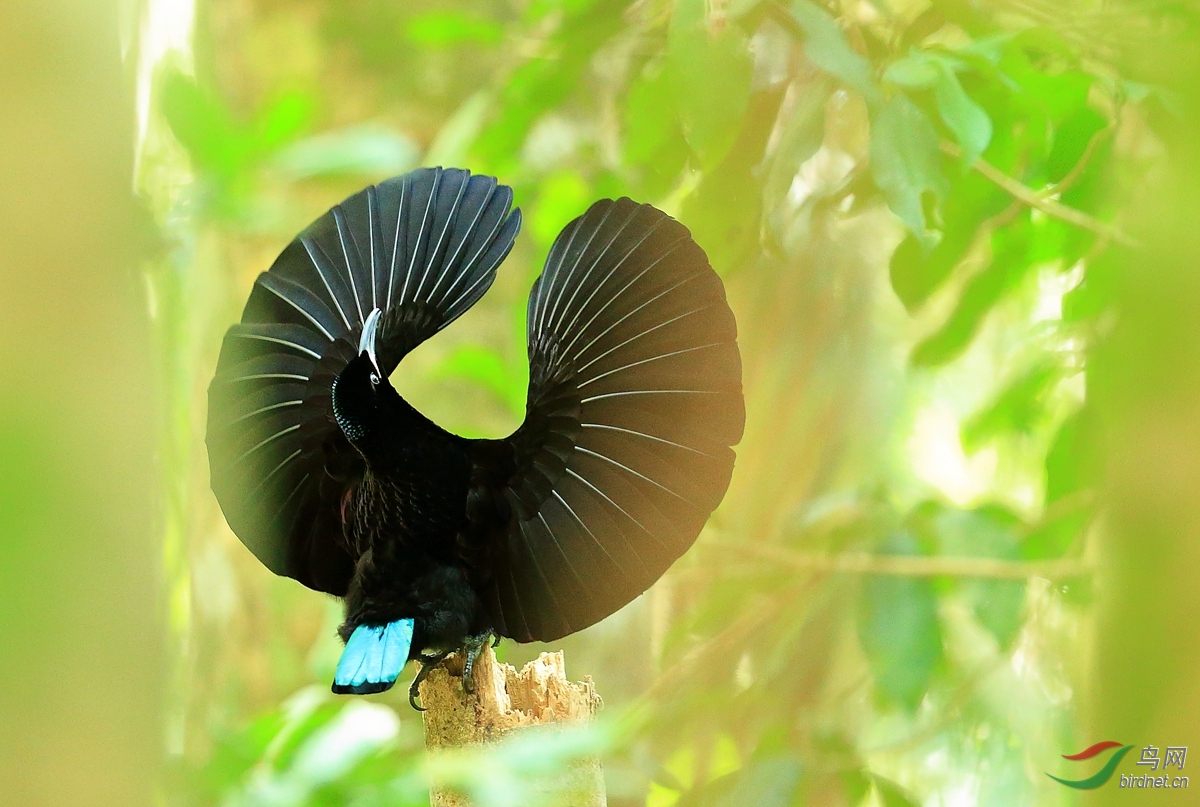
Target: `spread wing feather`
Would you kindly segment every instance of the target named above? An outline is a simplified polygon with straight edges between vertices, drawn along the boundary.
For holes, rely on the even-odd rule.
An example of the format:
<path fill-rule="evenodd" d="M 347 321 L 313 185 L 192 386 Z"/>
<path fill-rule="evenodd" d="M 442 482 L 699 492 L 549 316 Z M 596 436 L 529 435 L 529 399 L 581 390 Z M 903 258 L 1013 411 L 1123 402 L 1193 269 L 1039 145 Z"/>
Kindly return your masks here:
<path fill-rule="evenodd" d="M 511 515 L 494 534 L 493 575 L 484 583 L 484 596 L 500 633 L 522 641 L 551 640 L 595 623 L 641 594 L 691 545 L 727 488 L 744 423 L 741 372 L 734 319 L 721 282 L 684 226 L 652 207 L 623 199 L 600 201 L 565 228 L 550 251 L 544 271 L 531 292 L 528 309 L 528 341 L 531 375 L 525 423 L 508 440 L 515 469 L 501 485 L 481 470 L 477 499 L 502 496 Z"/>
<path fill-rule="evenodd" d="M 365 319 L 375 307 L 384 310 L 378 355 L 382 370 L 390 373 L 405 354 L 462 314 L 490 288 L 498 266 L 513 245 L 520 222 L 519 211 L 511 211 L 512 191 L 492 178 L 454 169 L 422 169 L 371 187 L 344 200 L 303 231 L 256 281 L 240 322 L 227 332 L 209 392 L 208 443 L 212 486 L 229 523 L 241 540 L 271 569 L 321 591 L 344 595 L 355 561 L 342 538 L 341 507 L 346 492 L 362 474 L 361 461 L 332 421 L 330 394 L 333 379 L 354 356 Z"/>

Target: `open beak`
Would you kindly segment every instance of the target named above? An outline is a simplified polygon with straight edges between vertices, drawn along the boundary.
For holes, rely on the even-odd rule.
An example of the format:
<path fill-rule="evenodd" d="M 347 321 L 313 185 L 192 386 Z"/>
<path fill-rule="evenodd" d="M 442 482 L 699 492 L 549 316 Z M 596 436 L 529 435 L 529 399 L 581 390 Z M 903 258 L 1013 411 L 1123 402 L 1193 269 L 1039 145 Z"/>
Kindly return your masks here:
<path fill-rule="evenodd" d="M 369 315 L 364 325 L 358 349 L 360 355 L 365 352 L 368 356 L 377 373 L 382 374 L 376 356 L 376 342 L 378 329 L 381 316 L 381 312 L 377 307 Z"/>

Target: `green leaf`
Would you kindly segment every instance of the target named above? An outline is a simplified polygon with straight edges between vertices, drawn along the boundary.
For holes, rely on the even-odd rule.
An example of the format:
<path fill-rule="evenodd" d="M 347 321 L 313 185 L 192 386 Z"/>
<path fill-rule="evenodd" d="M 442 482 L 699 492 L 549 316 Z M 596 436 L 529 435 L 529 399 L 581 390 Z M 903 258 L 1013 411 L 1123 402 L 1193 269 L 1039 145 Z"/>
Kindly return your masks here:
<path fill-rule="evenodd" d="M 883 79 L 898 86 L 910 89 L 923 89 L 931 87 L 939 80 L 942 71 L 939 65 L 922 52 L 918 51 L 892 62 L 885 70 L 883 74 Z"/>
<path fill-rule="evenodd" d="M 845 798 L 846 804 L 850 807 L 855 807 L 861 804 L 871 786 L 871 781 L 866 771 L 862 770 L 846 770 L 839 774 L 839 778 Z"/>
<path fill-rule="evenodd" d="M 786 211 L 788 191 L 802 165 L 816 153 L 823 143 L 825 132 L 825 116 L 831 81 L 814 81 L 799 97 L 787 118 L 769 167 L 763 187 L 763 196 L 768 222 L 777 232 L 785 229 L 791 218 L 791 213 Z M 778 217 L 773 214 L 782 208 L 786 209 Z"/>
<path fill-rule="evenodd" d="M 1015 561 L 1019 556 L 1019 533 L 1023 525 L 1013 513 L 999 506 L 984 506 L 973 510 L 948 509 L 936 514 L 932 520 L 939 554 L 957 557 L 981 557 Z M 995 637 L 1001 649 L 1009 646 L 1022 627 L 1025 592 L 1024 581 L 980 578 L 966 578 L 957 582 L 963 599 L 979 623 Z"/>
<path fill-rule="evenodd" d="M 858 636 L 873 675 L 877 691 L 886 699 L 897 703 L 911 711 L 918 706 L 943 656 L 941 635 L 937 615 L 937 601 L 932 583 L 928 579 L 891 575 L 870 575 L 863 578 L 858 609 Z M 918 555 L 918 543 L 909 531 L 891 534 L 881 549 L 885 554 Z"/>
<path fill-rule="evenodd" d="M 648 68 L 632 83 L 626 98 L 624 121 L 624 151 L 626 159 L 633 165 L 654 156 L 664 144 L 674 138 L 679 132 L 678 115 L 675 105 L 674 85 L 666 70 Z"/>
<path fill-rule="evenodd" d="M 1063 322 L 1074 323 L 1093 319 L 1100 316 L 1111 309 L 1117 294 L 1116 285 L 1120 262 L 1125 256 L 1110 247 L 1094 260 L 1089 261 L 1085 275 L 1079 284 L 1064 295 L 1062 303 Z"/>
<path fill-rule="evenodd" d="M 502 26 L 494 20 L 455 10 L 437 10 L 419 14 L 410 19 L 405 30 L 405 36 L 411 43 L 431 47 L 449 47 L 468 43 L 486 45 L 494 45 L 501 41 L 504 32 Z"/>
<path fill-rule="evenodd" d="M 315 103 L 311 95 L 303 92 L 288 92 L 279 96 L 261 112 L 256 123 L 257 136 L 255 146 L 262 155 L 268 154 L 282 145 L 291 141 L 306 129 L 312 117 Z"/>
<path fill-rule="evenodd" d="M 871 170 L 876 183 L 883 193 L 891 209 L 918 239 L 928 240 L 922 197 L 928 191 L 940 202 L 949 191 L 949 183 L 942 169 L 938 133 L 926 115 L 903 95 L 895 95 L 884 104 L 872 125 L 870 151 Z"/>
<path fill-rule="evenodd" d="M 353 175 L 386 176 L 402 173 L 416 165 L 419 155 L 418 148 L 412 140 L 387 128 L 368 124 L 306 138 L 282 150 L 273 161 L 276 167 L 291 178 L 300 179 L 327 176 Z"/>
<path fill-rule="evenodd" d="M 1074 110 L 1056 129 L 1051 150 L 1047 158 L 1045 168 L 1047 182 L 1057 183 L 1067 176 L 1083 156 L 1093 137 L 1107 128 L 1108 122 L 1106 118 L 1087 106 Z"/>
<path fill-rule="evenodd" d="M 1067 498 L 1091 489 L 1096 483 L 1096 469 L 1102 466 L 1093 414 L 1086 405 L 1062 424 L 1047 454 L 1045 462 L 1046 486 L 1045 499 L 1048 508 Z M 1089 518 L 1091 505 L 1081 499 L 1077 506 L 1064 508 L 1060 504 L 1056 509 L 1058 515 L 1042 523 L 1037 530 L 1029 535 L 1022 546 L 1022 556 L 1033 559 L 1061 557 L 1071 545 Z"/>
<path fill-rule="evenodd" d="M 488 110 L 489 99 L 486 92 L 480 91 L 466 99 L 444 123 L 430 144 L 423 161 L 427 165 L 455 165 L 462 164 L 467 160 L 471 144 L 478 136 L 484 125 Z"/>
<path fill-rule="evenodd" d="M 932 249 L 926 249 L 914 235 L 908 235 L 893 254 L 890 264 L 890 277 L 893 289 L 909 311 L 915 311 L 947 279 L 973 242 L 979 226 L 987 219 L 999 213 L 1012 202 L 1009 196 L 979 174 L 973 172 L 959 177 L 953 184 L 944 204 L 944 225 L 942 237 Z"/>
<path fill-rule="evenodd" d="M 718 167 L 703 174 L 694 191 L 686 196 L 680 210 L 680 220 L 691 229 L 696 240 L 704 245 L 713 268 L 722 275 L 753 263 L 762 251 L 760 241 L 763 198 L 761 173 L 758 164 L 773 127 L 776 97 L 761 93 L 756 95 L 738 139 L 738 145 Z"/>
<path fill-rule="evenodd" d="M 720 799 L 714 802 L 714 807 L 743 807 L 748 804 L 757 807 L 787 807 L 795 803 L 795 795 L 800 782 L 802 770 L 800 760 L 790 755 L 773 755 L 755 761 L 735 774 L 735 781 Z"/>
<path fill-rule="evenodd" d="M 661 66 L 650 66 L 632 84 L 626 97 L 624 115 L 623 163 L 628 171 L 635 175 L 644 198 L 654 199 L 666 193 L 673 184 L 686 163 L 688 152 L 676 105 L 676 94 L 671 74 Z"/>
<path fill-rule="evenodd" d="M 871 65 L 866 58 L 851 47 L 836 19 L 823 8 L 807 0 L 794 0 L 791 7 L 792 14 L 805 33 L 804 47 L 807 58 L 818 68 L 840 80 L 863 95 L 870 105 L 877 103 L 880 97 L 879 91 L 874 81 Z"/>
<path fill-rule="evenodd" d="M 956 74 L 944 64 L 940 64 L 938 77 L 935 86 L 935 98 L 940 116 L 962 148 L 963 166 L 972 166 L 990 144 L 992 135 L 992 123 L 986 111 L 965 92 Z"/>
<path fill-rule="evenodd" d="M 991 402 L 965 421 L 961 431 L 964 450 L 970 455 L 992 440 L 1009 433 L 1028 434 L 1047 417 L 1045 397 L 1064 373 L 1058 362 L 1047 359 L 1036 363 L 1009 382 Z"/>
<path fill-rule="evenodd" d="M 1036 34 L 1034 30 L 1029 30 L 1011 40 L 1004 49 L 999 66 L 1002 73 L 1010 84 L 1015 83 L 1018 89 L 1015 98 L 1026 106 L 1029 111 L 1042 114 L 1056 127 L 1076 111 L 1086 107 L 1090 88 L 1095 81 L 1094 77 L 1079 70 L 1070 69 L 1053 72 L 1039 67 L 1031 57 L 1031 53 L 1036 54 L 1043 43 L 1035 42 Z"/>
<path fill-rule="evenodd" d="M 1027 257 L 1029 233 L 1030 229 L 1027 211 L 1017 222 L 993 233 L 993 258 L 989 266 L 970 280 L 953 312 L 941 328 L 916 346 L 910 360 L 914 367 L 930 367 L 944 364 L 956 358 L 966 349 L 985 317 L 1006 293 L 1018 284 L 1030 267 Z"/>
<path fill-rule="evenodd" d="M 731 25 L 712 26 L 705 16 L 706 0 L 680 0 L 676 6 L 668 37 L 668 67 L 677 96 L 677 102 L 685 136 L 701 167 L 708 171 L 720 164 L 737 139 L 749 99 L 753 65 L 746 38 L 738 27 Z"/>
<path fill-rule="evenodd" d="M 623 28 L 623 5 L 610 3 L 574 2 L 563 4 L 564 19 L 559 30 L 546 44 L 546 53 L 521 64 L 513 73 L 499 94 L 495 116 L 474 142 L 474 156 L 483 169 L 504 175 L 517 159 L 526 136 L 533 125 L 545 112 L 558 106 L 570 95 L 597 49 Z"/>
<path fill-rule="evenodd" d="M 175 137 L 187 151 L 197 169 L 210 172 L 220 177 L 231 178 L 243 168 L 250 156 L 251 144 L 234 122 L 226 107 L 212 94 L 200 88 L 194 79 L 172 68 L 163 77 L 161 88 L 161 109 Z"/>
<path fill-rule="evenodd" d="M 921 807 L 920 802 L 903 788 L 894 782 L 878 776 L 871 776 L 882 803 L 883 807 Z"/>

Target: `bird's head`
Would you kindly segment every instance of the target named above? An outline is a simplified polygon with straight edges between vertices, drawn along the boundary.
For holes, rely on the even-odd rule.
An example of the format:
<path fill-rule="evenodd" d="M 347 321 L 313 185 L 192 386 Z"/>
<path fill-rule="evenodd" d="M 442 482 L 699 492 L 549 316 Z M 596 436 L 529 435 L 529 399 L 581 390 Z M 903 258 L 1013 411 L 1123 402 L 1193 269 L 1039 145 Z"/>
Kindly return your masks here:
<path fill-rule="evenodd" d="M 333 382 L 332 393 L 332 407 L 335 419 L 345 436 L 353 445 L 360 446 L 377 429 L 382 417 L 382 410 L 385 397 L 394 392 L 389 380 L 378 364 L 376 356 L 376 343 L 381 312 L 376 308 L 367 319 L 360 340 L 357 356 L 351 360 Z"/>

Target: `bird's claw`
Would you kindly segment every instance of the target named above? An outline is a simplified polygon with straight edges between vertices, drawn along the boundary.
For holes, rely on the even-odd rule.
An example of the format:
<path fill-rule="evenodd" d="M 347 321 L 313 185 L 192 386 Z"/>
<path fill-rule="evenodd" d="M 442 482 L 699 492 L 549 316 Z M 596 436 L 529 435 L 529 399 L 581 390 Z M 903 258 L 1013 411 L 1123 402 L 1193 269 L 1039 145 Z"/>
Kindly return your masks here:
<path fill-rule="evenodd" d="M 447 657 L 448 652 L 437 654 L 418 654 L 416 659 L 421 666 L 409 689 L 409 704 L 415 710 L 422 712 L 427 710 L 416 701 L 420 696 L 419 687 L 433 669 Z"/>
<path fill-rule="evenodd" d="M 466 655 L 462 680 L 463 691 L 470 695 L 474 693 L 473 669 L 475 662 L 488 642 L 494 638 L 493 648 L 499 639 L 488 632 L 477 636 L 473 637 L 466 643 L 464 650 Z"/>
<path fill-rule="evenodd" d="M 475 690 L 472 674 L 475 662 L 490 639 L 493 647 L 498 645 L 499 637 L 488 632 L 478 636 L 470 637 L 461 650 L 465 656 L 462 677 L 462 690 L 468 694 L 473 694 Z M 426 711 L 418 702 L 420 684 L 428 677 L 429 673 L 449 655 L 449 651 L 431 654 L 418 654 L 414 659 L 420 664 L 420 668 L 409 689 L 409 703 L 415 711 Z"/>

